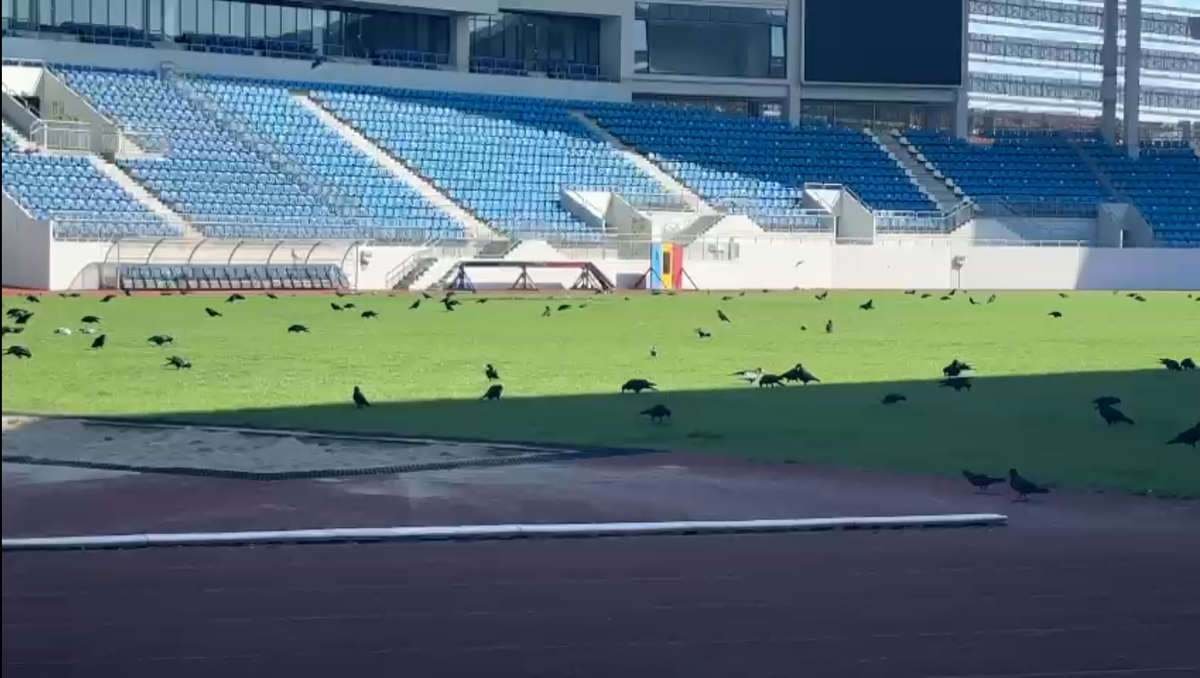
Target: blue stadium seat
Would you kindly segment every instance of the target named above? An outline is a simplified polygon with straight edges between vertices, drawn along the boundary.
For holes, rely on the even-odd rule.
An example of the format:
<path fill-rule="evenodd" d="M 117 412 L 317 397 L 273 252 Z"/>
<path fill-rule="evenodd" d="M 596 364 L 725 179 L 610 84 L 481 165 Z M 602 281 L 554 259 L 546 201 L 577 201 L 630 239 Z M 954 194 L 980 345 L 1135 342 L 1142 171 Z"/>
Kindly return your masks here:
<path fill-rule="evenodd" d="M 348 283 L 341 269 L 334 265 L 283 265 L 279 264 L 261 265 L 177 265 L 123 264 L 116 268 L 119 288 L 135 290 L 251 290 L 262 289 L 325 290 L 346 288 Z"/>

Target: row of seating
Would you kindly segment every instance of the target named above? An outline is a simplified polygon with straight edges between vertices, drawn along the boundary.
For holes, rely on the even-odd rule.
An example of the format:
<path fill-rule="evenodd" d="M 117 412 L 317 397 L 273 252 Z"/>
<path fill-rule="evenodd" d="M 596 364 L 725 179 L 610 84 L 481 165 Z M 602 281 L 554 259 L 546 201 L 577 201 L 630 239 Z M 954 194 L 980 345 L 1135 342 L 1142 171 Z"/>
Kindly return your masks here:
<path fill-rule="evenodd" d="M 1131 159 L 1123 149 L 1114 147 L 1097 135 L 1092 135 L 1082 140 L 1082 148 L 1095 160 L 1120 195 L 1134 203 L 1156 232 L 1161 243 L 1168 246 L 1200 246 L 1200 159 L 1193 148 L 1182 142 L 1162 142 L 1143 145 L 1138 159 Z"/>
<path fill-rule="evenodd" d="M 348 284 L 342 271 L 337 265 L 289 265 L 281 264 L 259 265 L 175 265 L 123 264 L 116 267 L 117 284 L 120 289 L 147 290 L 329 290 L 346 288 Z"/>

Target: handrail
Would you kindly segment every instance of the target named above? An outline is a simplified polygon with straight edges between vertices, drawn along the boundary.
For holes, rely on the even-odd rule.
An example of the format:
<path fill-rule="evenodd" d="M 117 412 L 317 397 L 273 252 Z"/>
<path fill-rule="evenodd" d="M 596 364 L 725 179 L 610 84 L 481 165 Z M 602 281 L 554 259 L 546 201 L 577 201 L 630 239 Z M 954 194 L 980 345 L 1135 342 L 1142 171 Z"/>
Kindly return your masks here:
<path fill-rule="evenodd" d="M 385 284 L 388 289 L 393 289 L 401 279 L 417 267 L 419 260 L 426 258 L 433 253 L 433 248 L 440 241 L 435 238 L 431 238 L 418 249 L 412 253 L 389 271 L 385 276 Z"/>

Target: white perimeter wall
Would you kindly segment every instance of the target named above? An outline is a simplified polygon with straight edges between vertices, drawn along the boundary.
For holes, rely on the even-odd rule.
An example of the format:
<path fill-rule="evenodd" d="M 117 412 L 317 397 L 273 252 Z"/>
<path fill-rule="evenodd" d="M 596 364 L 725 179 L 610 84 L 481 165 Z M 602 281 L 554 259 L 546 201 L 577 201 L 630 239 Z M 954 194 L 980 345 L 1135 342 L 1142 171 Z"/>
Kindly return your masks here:
<path fill-rule="evenodd" d="M 51 271 L 49 226 L 31 217 L 5 193 L 3 197 L 2 236 L 0 247 L 2 254 L 2 282 L 4 286 L 46 290 L 50 285 Z"/>

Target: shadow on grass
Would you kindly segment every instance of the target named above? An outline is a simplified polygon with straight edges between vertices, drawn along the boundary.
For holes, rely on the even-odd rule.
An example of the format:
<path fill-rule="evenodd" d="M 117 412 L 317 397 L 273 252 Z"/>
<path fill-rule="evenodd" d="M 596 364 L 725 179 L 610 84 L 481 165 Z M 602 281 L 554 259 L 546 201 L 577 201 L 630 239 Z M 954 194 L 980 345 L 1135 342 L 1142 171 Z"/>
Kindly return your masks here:
<path fill-rule="evenodd" d="M 718 454 L 744 459 L 823 464 L 911 473 L 956 475 L 964 468 L 996 474 L 1015 466 L 1035 479 L 1064 486 L 1152 493 L 1158 496 L 1200 497 L 1200 449 L 1165 443 L 1200 417 L 1200 373 L 1171 373 L 1164 370 L 977 378 L 970 392 L 938 387 L 937 381 L 791 386 L 779 388 L 736 387 L 726 390 L 522 397 L 514 385 L 501 401 L 453 400 L 377 403 L 361 412 L 346 403 L 205 412 L 180 412 L 126 419 L 145 422 L 203 423 L 263 428 L 524 443 L 583 448 L 594 455 L 625 450 L 666 450 Z M 1090 403 L 1100 394 L 1122 397 L 1122 408 L 1137 424 L 1107 426 Z M 675 416 L 660 425 L 638 414 L 658 402 L 669 407 Z M 909 401 L 888 407 L 879 401 L 886 393 L 904 393 Z"/>

